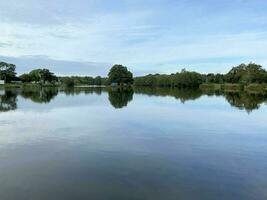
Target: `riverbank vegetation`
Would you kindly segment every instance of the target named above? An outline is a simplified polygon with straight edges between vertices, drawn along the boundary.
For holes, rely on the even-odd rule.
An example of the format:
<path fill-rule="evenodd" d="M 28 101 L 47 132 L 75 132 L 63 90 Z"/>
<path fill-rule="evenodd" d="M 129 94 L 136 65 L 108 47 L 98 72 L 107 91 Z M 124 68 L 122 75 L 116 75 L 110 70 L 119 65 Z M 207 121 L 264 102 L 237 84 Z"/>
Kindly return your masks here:
<path fill-rule="evenodd" d="M 5 84 L 5 87 L 21 87 L 48 86 L 64 86 L 68 87 L 79 86 L 109 86 L 107 85 L 116 86 L 126 86 L 133 85 L 136 87 L 149 87 L 194 88 L 199 88 L 203 90 L 213 90 L 236 91 L 242 91 L 242 90 L 258 92 L 267 92 L 267 71 L 260 65 L 253 63 L 245 64 L 241 64 L 232 68 L 230 71 L 225 74 L 215 74 L 211 73 L 207 74 L 203 74 L 196 72 L 184 69 L 179 72 L 171 74 L 150 74 L 145 76 L 133 77 L 133 75 L 124 65 L 114 65 L 110 70 L 107 77 L 95 76 L 97 77 L 87 76 L 57 76 L 52 72 L 47 69 L 43 68 L 33 70 L 30 72 L 17 76 L 16 65 L 3 62 L 0 62 L 0 80 L 4 80 Z"/>
<path fill-rule="evenodd" d="M 267 84 L 267 72 L 262 66 L 252 63 L 246 64 L 242 64 L 232 68 L 228 73 L 224 74 L 213 74 L 211 73 L 207 74 L 203 74 L 195 72 L 188 71 L 184 69 L 180 72 L 173 74 L 167 75 L 157 74 L 153 74 L 155 75 L 150 74 L 146 76 L 136 77 L 134 80 L 134 84 L 137 86 L 156 86 L 163 87 L 161 86 L 172 87 L 198 87 L 202 84 L 211 84 L 212 86 L 216 86 L 215 84 L 225 85 L 227 88 L 227 84 L 231 84 L 234 86 L 242 85 L 257 84 Z"/>

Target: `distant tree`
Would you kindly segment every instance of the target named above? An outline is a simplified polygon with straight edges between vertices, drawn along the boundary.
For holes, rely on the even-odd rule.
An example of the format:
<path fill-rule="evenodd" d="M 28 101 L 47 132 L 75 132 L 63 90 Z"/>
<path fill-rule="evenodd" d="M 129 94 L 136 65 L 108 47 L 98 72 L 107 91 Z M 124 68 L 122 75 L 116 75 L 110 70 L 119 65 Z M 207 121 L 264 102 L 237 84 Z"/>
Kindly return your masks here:
<path fill-rule="evenodd" d="M 107 77 L 102 77 L 101 80 L 101 85 L 109 85 L 109 81 Z"/>
<path fill-rule="evenodd" d="M 19 76 L 19 79 L 23 82 L 31 82 L 31 79 L 29 74 L 23 74 Z"/>
<path fill-rule="evenodd" d="M 132 84 L 133 82 L 133 74 L 129 71 L 128 71 L 127 67 L 126 67 L 122 65 L 114 65 L 110 70 L 108 76 L 110 84 L 111 83 L 116 83 L 120 85 L 127 84 Z"/>
<path fill-rule="evenodd" d="M 56 81 L 57 79 L 57 77 L 51 72 L 47 69 L 34 69 L 36 70 L 32 70 L 29 74 L 30 79 L 31 81 L 40 82 L 42 83 Z"/>
<path fill-rule="evenodd" d="M 0 78 L 1 80 L 5 80 L 6 83 L 11 81 L 12 80 L 16 77 L 16 71 L 15 73 L 16 67 L 14 64 L 4 63 L 6 62 L 0 62 Z"/>
<path fill-rule="evenodd" d="M 173 76 L 173 85 L 179 87 L 198 87 L 203 81 L 202 75 L 196 72 L 189 72 L 184 69 L 180 72 L 182 73 L 177 73 L 174 75 Z"/>
<path fill-rule="evenodd" d="M 241 64 L 237 66 L 232 68 L 225 76 L 225 81 L 231 83 L 240 83 L 244 84 L 257 83 L 262 83 L 267 82 L 266 71 L 261 67 L 263 66 L 252 63 L 247 64 L 249 65 L 243 64 Z"/>
<path fill-rule="evenodd" d="M 210 73 L 206 75 L 203 75 L 204 78 L 206 83 L 215 83 L 219 84 L 223 83 L 224 79 L 224 75 L 220 74 L 216 74 Z"/>
<path fill-rule="evenodd" d="M 64 77 L 62 80 L 63 84 L 67 87 L 74 87 L 75 83 L 73 79 L 73 78 L 68 77 Z"/>
<path fill-rule="evenodd" d="M 99 76 L 98 76 L 94 78 L 94 85 L 101 85 L 102 83 L 102 78 Z"/>

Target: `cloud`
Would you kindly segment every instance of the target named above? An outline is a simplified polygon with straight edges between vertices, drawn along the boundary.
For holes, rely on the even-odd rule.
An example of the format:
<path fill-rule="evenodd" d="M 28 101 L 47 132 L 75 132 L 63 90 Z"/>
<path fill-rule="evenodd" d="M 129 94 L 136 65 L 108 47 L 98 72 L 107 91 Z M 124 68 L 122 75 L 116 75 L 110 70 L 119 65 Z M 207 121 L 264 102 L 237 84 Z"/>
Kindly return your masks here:
<path fill-rule="evenodd" d="M 9 42 L 0 42 L 0 47 L 3 47 L 1 48 L 6 47 L 10 47 L 11 45 L 11 43 Z"/>
<path fill-rule="evenodd" d="M 138 0 L 134 1 L 128 0 L 120 0 L 116 1 L 110 0 L 79 0 L 75 1 L 55 0 L 27 0 L 23 1 L 15 0 L 0 1 L 0 7 L 4 9 L 0 13 L 1 20 L 0 25 L 1 29 L 0 34 L 1 41 L 0 46 L 0 55 L 25 60 L 25 55 L 45 55 L 46 59 L 38 57 L 27 58 L 29 62 L 40 64 L 45 63 L 49 60 L 71 63 L 82 66 L 93 63 L 119 63 L 124 64 L 137 73 L 157 71 L 162 72 L 176 71 L 185 65 L 200 71 L 226 71 L 229 65 L 233 65 L 239 62 L 253 61 L 257 62 L 265 60 L 267 49 L 267 15 L 265 9 L 267 2 L 263 0 L 248 1 L 244 0 L 232 0 L 218 1 L 206 0 L 202 1 L 194 0 L 183 0 L 179 1 L 173 0 Z M 69 70 L 74 73 L 80 73 L 80 70 L 74 71 L 69 67 L 62 67 L 61 72 Z M 52 63 L 62 66 L 62 63 Z M 98 72 L 103 73 L 105 69 Z"/>
<path fill-rule="evenodd" d="M 96 75 L 106 76 L 110 67 L 113 65 L 109 63 L 84 62 L 79 62 L 62 60 L 58 60 L 52 59 L 46 56 L 38 55 L 40 56 L 28 56 L 16 57 L 12 57 L 0 56 L 0 60 L 7 62 L 16 64 L 17 68 L 17 72 L 20 74 L 25 73 L 37 68 L 47 68 L 51 70 L 53 72 L 58 75 L 79 75 L 98 76 Z"/>

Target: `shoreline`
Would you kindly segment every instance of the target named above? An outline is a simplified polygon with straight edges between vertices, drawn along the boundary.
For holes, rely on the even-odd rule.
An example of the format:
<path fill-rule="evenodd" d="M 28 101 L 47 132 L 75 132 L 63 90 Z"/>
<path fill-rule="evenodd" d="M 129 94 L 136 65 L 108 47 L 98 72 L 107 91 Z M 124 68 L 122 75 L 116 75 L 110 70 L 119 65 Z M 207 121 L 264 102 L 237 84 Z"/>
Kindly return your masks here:
<path fill-rule="evenodd" d="M 191 87 L 165 87 L 137 86 L 133 85 L 133 87 L 140 88 L 163 88 L 192 89 L 199 89 L 205 91 L 214 91 L 235 92 L 239 92 L 260 93 L 267 93 L 267 84 L 256 84 L 254 83 L 246 85 L 242 84 L 236 84 L 226 83 L 222 84 L 212 83 L 203 83 L 205 84 L 200 84 L 199 87 L 189 88 Z M 4 85 L 0 85 L 0 89 L 19 88 L 28 89 L 35 88 L 33 89 L 40 88 L 63 88 L 67 87 L 63 85 L 58 85 L 48 84 L 44 85 L 36 84 L 2 84 Z M 111 87 L 113 86 L 105 85 L 74 85 L 73 88 L 104 88 Z"/>

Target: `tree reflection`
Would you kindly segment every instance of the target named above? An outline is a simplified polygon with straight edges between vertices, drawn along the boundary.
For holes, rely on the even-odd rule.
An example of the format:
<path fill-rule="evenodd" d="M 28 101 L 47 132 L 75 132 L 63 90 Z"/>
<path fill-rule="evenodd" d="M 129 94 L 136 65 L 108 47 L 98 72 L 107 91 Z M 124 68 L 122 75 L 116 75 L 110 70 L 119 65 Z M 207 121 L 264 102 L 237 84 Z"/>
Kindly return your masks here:
<path fill-rule="evenodd" d="M 8 90 L 1 90 L 0 93 L 0 112 L 5 112 L 17 109 L 17 95 L 16 91 Z"/>
<path fill-rule="evenodd" d="M 224 95 L 226 99 L 230 104 L 232 106 L 236 107 L 240 109 L 244 109 L 249 113 L 256 109 L 259 109 L 261 104 L 267 101 L 267 94 L 258 93 L 236 92 L 237 93 L 231 92 L 233 93 L 225 93 Z"/>
<path fill-rule="evenodd" d="M 183 103 L 190 100 L 196 100 L 203 95 L 210 96 L 217 96 L 224 97 L 227 102 L 232 106 L 239 109 L 245 110 L 249 113 L 255 110 L 260 108 L 261 104 L 267 103 L 267 93 L 251 93 L 243 91 L 244 92 L 225 92 L 221 90 L 211 91 L 204 91 L 197 89 L 189 89 L 167 88 L 159 88 L 147 87 L 141 88 L 139 87 L 134 89 L 130 88 L 68 88 L 64 89 L 52 88 L 36 88 L 12 89 L 0 90 L 0 112 L 5 112 L 11 110 L 15 110 L 17 107 L 17 96 L 18 94 L 25 98 L 37 103 L 48 103 L 57 96 L 59 91 L 64 93 L 67 95 L 73 95 L 73 96 L 81 94 L 91 95 L 94 94 L 100 95 L 103 93 L 108 93 L 109 102 L 113 107 L 117 109 L 122 108 L 127 106 L 130 101 L 132 101 L 134 93 L 137 94 L 142 94 L 152 96 L 173 97 Z"/>
<path fill-rule="evenodd" d="M 114 108 L 119 109 L 127 106 L 129 102 L 133 99 L 133 92 L 132 88 L 111 88 L 108 90 L 109 100 L 111 104 Z"/>
<path fill-rule="evenodd" d="M 136 87 L 134 90 L 136 94 L 145 94 L 151 96 L 170 96 L 180 100 L 183 104 L 184 103 L 189 100 L 195 100 L 201 97 L 202 93 L 203 92 L 199 89 L 193 89 L 187 88 L 189 89 L 168 88 L 149 87 Z"/>
<path fill-rule="evenodd" d="M 62 89 L 62 92 L 69 96 L 70 95 L 75 96 L 73 95 L 78 95 L 82 93 L 85 94 L 94 94 L 101 95 L 102 91 L 105 90 L 104 88 L 100 87 L 76 87 L 78 88 L 72 87 L 67 88 L 69 87 Z"/>
<path fill-rule="evenodd" d="M 57 97 L 58 92 L 58 88 L 38 88 L 34 89 L 23 89 L 20 94 L 21 94 L 21 96 L 32 101 L 36 103 L 49 103 L 56 95 Z"/>
<path fill-rule="evenodd" d="M 267 98 L 267 93 L 251 93 L 243 91 L 244 92 L 225 92 L 222 90 L 207 90 L 203 91 L 199 89 L 194 89 L 186 88 L 188 89 L 171 88 L 167 88 L 147 87 L 136 87 L 135 89 L 135 93 L 140 94 L 145 94 L 151 96 L 170 96 L 180 100 L 183 103 L 189 100 L 195 100 L 199 98 L 203 95 L 212 96 L 223 96 L 230 105 L 239 109 L 243 109 L 247 111 L 249 113 L 256 109 L 259 109 L 260 105 L 265 102 L 266 102 Z"/>

